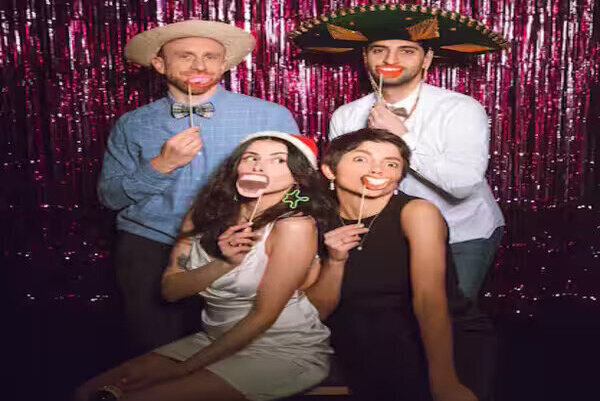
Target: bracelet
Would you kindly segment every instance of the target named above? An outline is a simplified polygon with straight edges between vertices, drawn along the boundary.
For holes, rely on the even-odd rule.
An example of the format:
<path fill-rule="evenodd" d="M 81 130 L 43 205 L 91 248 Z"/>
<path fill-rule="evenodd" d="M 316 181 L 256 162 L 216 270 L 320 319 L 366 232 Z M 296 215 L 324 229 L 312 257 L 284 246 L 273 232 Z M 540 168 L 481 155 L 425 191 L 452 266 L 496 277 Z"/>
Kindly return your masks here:
<path fill-rule="evenodd" d="M 123 396 L 123 390 L 121 390 L 118 386 L 114 385 L 106 385 L 102 387 L 99 390 L 100 393 L 104 392 L 105 394 L 109 394 L 113 396 L 115 400 L 120 400 Z"/>

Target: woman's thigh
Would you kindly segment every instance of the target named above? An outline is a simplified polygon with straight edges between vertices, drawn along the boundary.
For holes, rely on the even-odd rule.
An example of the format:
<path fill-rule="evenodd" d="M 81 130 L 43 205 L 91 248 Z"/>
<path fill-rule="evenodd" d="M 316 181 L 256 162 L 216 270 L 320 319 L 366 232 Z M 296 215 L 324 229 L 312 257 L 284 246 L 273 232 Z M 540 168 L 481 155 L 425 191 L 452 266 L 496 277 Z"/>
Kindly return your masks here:
<path fill-rule="evenodd" d="M 185 401 L 190 400 L 198 401 L 202 400 L 217 401 L 238 401 L 247 400 L 242 395 L 225 381 L 214 374 L 203 369 L 181 378 L 171 379 L 139 390 L 127 392 L 121 400 L 130 401 L 142 400 L 146 401 L 159 400 Z M 160 363 L 170 364 L 174 362 L 166 357 L 151 352 L 128 361 L 89 380 L 76 390 L 74 400 L 79 401 L 86 401 L 99 389 L 105 386 L 114 385 L 118 386 L 120 382 L 128 373 L 136 370 L 136 366 L 145 365 L 152 363 L 156 369 L 160 369 Z"/>
<path fill-rule="evenodd" d="M 151 353 L 148 353 L 132 359 L 118 366 L 96 376 L 87 381 L 77 389 L 74 395 L 74 401 L 87 401 L 90 397 L 93 394 L 101 388 L 110 385 L 117 385 L 123 377 L 124 377 L 129 366 L 134 366 L 139 363 L 143 363 L 150 358 L 154 358 Z"/>
<path fill-rule="evenodd" d="M 167 381 L 145 389 L 129 393 L 121 400 L 126 401 L 163 401 L 165 400 L 176 401 L 247 401 L 245 397 L 226 382 L 226 381 L 209 371 L 203 369 L 189 375 L 176 379 Z"/>

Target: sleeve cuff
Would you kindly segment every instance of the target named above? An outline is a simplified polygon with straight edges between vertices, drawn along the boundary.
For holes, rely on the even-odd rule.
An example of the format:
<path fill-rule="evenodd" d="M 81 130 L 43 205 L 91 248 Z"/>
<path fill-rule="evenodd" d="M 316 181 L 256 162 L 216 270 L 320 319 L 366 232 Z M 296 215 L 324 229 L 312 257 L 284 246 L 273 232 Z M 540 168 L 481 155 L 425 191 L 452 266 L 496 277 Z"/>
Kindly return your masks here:
<path fill-rule="evenodd" d="M 149 161 L 148 161 L 139 166 L 137 174 L 141 182 L 160 191 L 164 190 L 171 183 L 178 173 L 178 169 L 177 169 L 169 174 L 165 174 L 155 169 Z"/>

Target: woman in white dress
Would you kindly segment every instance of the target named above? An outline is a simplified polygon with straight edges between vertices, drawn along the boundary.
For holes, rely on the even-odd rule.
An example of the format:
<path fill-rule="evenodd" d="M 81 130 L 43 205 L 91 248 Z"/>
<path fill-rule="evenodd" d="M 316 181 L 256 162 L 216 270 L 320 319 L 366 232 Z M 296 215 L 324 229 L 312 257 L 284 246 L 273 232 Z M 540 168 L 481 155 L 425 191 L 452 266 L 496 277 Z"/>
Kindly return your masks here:
<path fill-rule="evenodd" d="M 331 223 L 334 207 L 318 180 L 315 143 L 303 137 L 274 132 L 262 132 L 249 136 L 219 168 L 209 183 L 199 194 L 183 224 L 181 237 L 174 246 L 170 264 L 163 275 L 162 292 L 165 300 L 174 301 L 200 293 L 207 302 L 201 316 L 204 330 L 129 361 L 86 382 L 77 392 L 78 399 L 87 400 L 99 389 L 128 401 L 270 400 L 286 397 L 313 387 L 327 376 L 331 351 L 328 340 L 329 331 L 319 320 L 318 313 L 302 292 L 318 275 L 318 250 L 323 247 L 317 230 Z"/>

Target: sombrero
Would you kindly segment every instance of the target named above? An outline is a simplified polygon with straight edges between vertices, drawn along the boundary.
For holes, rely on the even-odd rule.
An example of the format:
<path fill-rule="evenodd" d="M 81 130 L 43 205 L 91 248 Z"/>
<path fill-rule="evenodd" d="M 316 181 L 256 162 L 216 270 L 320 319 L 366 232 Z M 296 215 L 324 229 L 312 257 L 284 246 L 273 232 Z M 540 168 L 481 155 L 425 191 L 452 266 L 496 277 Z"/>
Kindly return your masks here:
<path fill-rule="evenodd" d="M 367 6 L 359 6 L 352 8 L 342 8 L 301 22 L 296 29 L 288 34 L 289 39 L 298 47 L 307 51 L 325 53 L 345 53 L 360 49 L 374 41 L 389 39 L 403 39 L 420 43 L 425 48 L 432 48 L 437 55 L 448 57 L 461 54 L 478 54 L 510 48 L 510 43 L 500 34 L 491 30 L 480 22 L 455 12 L 449 12 L 441 9 L 409 4 L 376 4 Z"/>
<path fill-rule="evenodd" d="M 188 20 L 154 28 L 140 33 L 131 38 L 126 45 L 124 51 L 126 59 L 144 66 L 150 66 L 152 58 L 156 56 L 163 45 L 172 40 L 189 37 L 206 37 L 220 42 L 225 47 L 225 62 L 227 70 L 233 68 L 243 60 L 255 47 L 255 39 L 251 34 L 232 25 L 216 21 Z"/>

